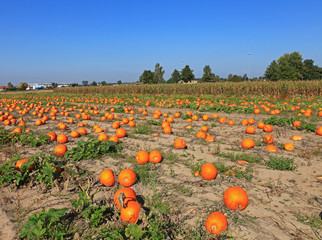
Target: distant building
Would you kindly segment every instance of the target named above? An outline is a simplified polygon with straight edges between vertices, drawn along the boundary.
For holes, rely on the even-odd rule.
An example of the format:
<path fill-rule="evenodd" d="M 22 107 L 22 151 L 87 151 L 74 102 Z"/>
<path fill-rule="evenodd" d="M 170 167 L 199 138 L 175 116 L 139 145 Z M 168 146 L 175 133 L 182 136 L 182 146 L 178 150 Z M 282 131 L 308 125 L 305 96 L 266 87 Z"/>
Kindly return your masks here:
<path fill-rule="evenodd" d="M 180 84 L 194 84 L 198 83 L 198 80 L 192 80 L 188 82 L 183 82 L 185 81 L 181 80 L 177 83 Z"/>
<path fill-rule="evenodd" d="M 5 91 L 3 90 L 8 89 L 8 86 L 0 86 L 0 91 Z"/>

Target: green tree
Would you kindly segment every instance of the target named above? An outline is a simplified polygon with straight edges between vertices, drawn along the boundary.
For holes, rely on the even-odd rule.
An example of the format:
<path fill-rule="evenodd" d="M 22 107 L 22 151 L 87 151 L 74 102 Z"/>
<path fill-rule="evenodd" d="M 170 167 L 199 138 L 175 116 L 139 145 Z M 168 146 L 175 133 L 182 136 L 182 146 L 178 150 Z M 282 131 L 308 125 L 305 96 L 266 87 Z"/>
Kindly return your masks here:
<path fill-rule="evenodd" d="M 26 89 L 28 86 L 29 85 L 25 82 L 21 82 L 18 86 L 18 88 L 22 90 L 26 90 Z"/>
<path fill-rule="evenodd" d="M 304 61 L 305 63 L 301 62 L 303 61 L 302 55 L 298 52 L 294 52 L 289 54 L 287 53 L 282 56 L 276 61 L 272 61 L 270 65 L 267 68 L 264 75 L 266 78 L 274 81 L 279 80 L 293 80 L 310 79 L 314 73 L 318 68 L 314 68 L 312 60 Z"/>
<path fill-rule="evenodd" d="M 230 81 L 235 82 L 240 82 L 244 79 L 242 77 L 237 75 L 233 75 L 231 79 L 230 80 Z"/>
<path fill-rule="evenodd" d="M 119 80 L 118 79 L 117 84 L 121 85 L 123 83 L 121 82 L 123 81 Z"/>
<path fill-rule="evenodd" d="M 86 80 L 82 81 L 83 86 L 88 86 L 88 81 L 84 81 Z"/>
<path fill-rule="evenodd" d="M 154 76 L 153 72 L 149 70 L 145 70 L 142 74 L 139 79 L 139 82 L 142 82 L 144 84 L 149 84 L 153 82 L 153 78 Z"/>
<path fill-rule="evenodd" d="M 181 74 L 181 78 L 184 82 L 188 82 L 194 79 L 195 79 L 195 77 L 193 73 L 193 70 L 190 69 L 189 65 L 187 65 L 182 69 Z"/>
<path fill-rule="evenodd" d="M 94 80 L 91 84 L 91 86 L 97 86 L 97 82 L 95 81 Z"/>
<path fill-rule="evenodd" d="M 303 66 L 302 59 L 303 61 L 302 55 L 298 52 L 294 52 L 290 54 L 286 53 L 277 60 L 279 67 L 280 75 L 280 79 L 287 80 L 299 80 L 303 78 L 302 72 Z"/>
<path fill-rule="evenodd" d="M 180 72 L 176 69 L 175 69 L 172 74 L 171 77 L 167 82 L 168 83 L 178 83 L 180 81 L 181 77 Z"/>
<path fill-rule="evenodd" d="M 246 73 L 245 73 L 242 78 L 244 82 L 245 81 L 248 81 L 249 79 Z"/>
<path fill-rule="evenodd" d="M 216 74 L 212 73 L 212 71 L 209 65 L 206 65 L 203 69 L 203 75 L 201 79 L 202 82 L 209 82 L 214 81 L 215 75 Z"/>
<path fill-rule="evenodd" d="M 233 76 L 232 74 L 229 74 L 227 79 L 230 80 L 234 77 Z"/>
<path fill-rule="evenodd" d="M 314 65 L 314 61 L 311 59 L 307 59 L 303 61 L 303 79 L 307 80 L 311 80 L 320 79 L 322 78 L 322 69 L 320 68 L 316 65 Z"/>
<path fill-rule="evenodd" d="M 273 81 L 276 81 L 280 79 L 280 75 L 278 63 L 277 64 L 276 60 L 273 60 L 269 66 L 267 68 L 264 75 L 265 78 Z"/>
<path fill-rule="evenodd" d="M 57 88 L 58 84 L 56 83 L 52 83 L 52 87 L 55 88 Z"/>
<path fill-rule="evenodd" d="M 154 72 L 153 73 L 153 83 L 164 83 L 165 81 L 163 77 L 163 76 L 165 72 L 163 69 L 162 65 L 161 67 L 159 63 L 156 63 Z"/>
<path fill-rule="evenodd" d="M 107 85 L 106 81 L 102 81 L 101 84 L 103 86 Z"/>

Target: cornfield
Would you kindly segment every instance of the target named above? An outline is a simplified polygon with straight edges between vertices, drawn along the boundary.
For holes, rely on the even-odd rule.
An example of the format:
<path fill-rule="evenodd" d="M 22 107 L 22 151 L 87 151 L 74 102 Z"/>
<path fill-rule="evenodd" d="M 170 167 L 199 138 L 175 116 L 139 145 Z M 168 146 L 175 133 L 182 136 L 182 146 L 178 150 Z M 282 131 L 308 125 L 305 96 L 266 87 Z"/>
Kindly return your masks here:
<path fill-rule="evenodd" d="M 313 81 L 282 81 L 272 82 L 268 81 L 248 82 L 244 82 L 234 83 L 230 82 L 216 83 L 181 84 L 148 84 L 138 85 L 134 84 L 114 86 L 97 86 L 65 88 L 55 89 L 55 93 L 94 94 L 92 93 L 101 94 L 169 94 L 200 95 L 236 95 L 234 96 L 251 94 L 260 95 L 270 95 L 280 97 L 284 97 L 297 95 L 314 96 L 322 96 L 322 80 L 315 80 Z"/>

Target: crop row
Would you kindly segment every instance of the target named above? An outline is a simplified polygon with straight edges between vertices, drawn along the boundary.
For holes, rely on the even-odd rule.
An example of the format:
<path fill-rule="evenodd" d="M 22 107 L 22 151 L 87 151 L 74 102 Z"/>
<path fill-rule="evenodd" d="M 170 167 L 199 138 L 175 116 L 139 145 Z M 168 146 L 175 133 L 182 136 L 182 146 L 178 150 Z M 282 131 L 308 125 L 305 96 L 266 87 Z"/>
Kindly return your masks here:
<path fill-rule="evenodd" d="M 235 83 L 231 82 L 215 83 L 184 84 L 147 84 L 137 85 L 133 84 L 129 85 L 109 86 L 97 86 L 83 87 L 65 88 L 55 89 L 55 93 L 72 93 L 91 94 L 95 93 L 104 94 L 174 94 L 197 95 L 207 94 L 214 95 L 243 95 L 248 94 L 265 95 L 269 94 L 279 97 L 287 97 L 296 95 L 317 96 L 322 96 L 322 80 L 317 80 L 315 81 L 286 81 L 272 82 L 268 81 L 252 82 L 241 82 Z"/>

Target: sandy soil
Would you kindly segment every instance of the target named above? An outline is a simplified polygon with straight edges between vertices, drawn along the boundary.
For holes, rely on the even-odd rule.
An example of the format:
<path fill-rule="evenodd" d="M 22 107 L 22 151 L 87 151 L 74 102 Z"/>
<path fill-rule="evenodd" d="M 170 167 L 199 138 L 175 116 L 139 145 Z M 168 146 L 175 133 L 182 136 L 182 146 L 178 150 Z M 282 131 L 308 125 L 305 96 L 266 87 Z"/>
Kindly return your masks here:
<path fill-rule="evenodd" d="M 272 134 L 275 140 L 274 144 L 279 150 L 278 154 L 265 151 L 263 145 L 247 150 L 241 149 L 240 142 L 247 137 L 251 137 L 257 142 L 262 142 L 263 136 L 267 134 L 256 128 L 256 133 L 251 136 L 245 133 L 245 127 L 240 124 L 242 119 L 254 118 L 256 124 L 269 116 L 219 113 L 219 116 L 234 120 L 236 124 L 232 127 L 225 124 L 219 124 L 217 119 L 211 119 L 207 122 L 200 120 L 189 124 L 184 120 L 179 118 L 172 124 L 173 134 L 169 135 L 163 133 L 160 126 L 152 126 L 154 132 L 160 133 L 158 137 L 141 134 L 132 134 L 133 129 L 127 126 L 123 126 L 130 135 L 120 141 L 123 146 L 122 158 L 104 157 L 100 159 L 91 159 L 77 163 L 78 167 L 91 171 L 92 187 L 96 191 L 95 200 L 110 200 L 119 186 L 108 188 L 103 187 L 99 184 L 98 177 L 102 170 L 109 168 L 117 173 L 124 168 L 132 168 L 135 164 L 135 154 L 141 150 L 149 151 L 154 150 L 160 150 L 164 157 L 162 163 L 151 166 L 156 174 L 156 190 L 162 197 L 162 201 L 168 201 L 171 209 L 169 215 L 175 222 L 193 228 L 200 219 L 200 227 L 205 230 L 204 223 L 209 214 L 215 210 L 225 212 L 230 225 L 226 235 L 240 239 L 319 239 L 321 235 L 321 226 L 314 228 L 304 222 L 298 220 L 300 216 L 305 216 L 318 218 L 322 208 L 322 182 L 317 180 L 317 176 L 322 175 L 322 165 L 321 152 L 322 146 L 321 137 L 313 133 L 301 132 L 292 129 L 288 126 L 282 127 L 274 127 Z M 16 239 L 22 223 L 32 214 L 39 211 L 43 208 L 53 208 L 71 207 L 70 200 L 77 196 L 77 186 L 79 182 L 72 178 L 68 184 L 45 191 L 36 185 L 16 189 L 11 186 L 0 186 L 1 199 L 0 208 L 0 239 Z M 251 180 L 229 176 L 219 173 L 215 180 L 207 181 L 193 175 L 192 166 L 203 161 L 221 163 L 227 166 L 233 166 L 241 171 L 250 171 L 253 176 Z M 245 189 L 249 197 L 249 205 L 244 211 L 236 212 L 225 207 L 222 200 L 223 193 L 229 186 L 239 186 Z M 56 142 L 36 148 L 16 146 L 14 151 L 8 147 L 2 149 L 0 166 L 18 151 L 23 157 L 44 151 L 48 153 L 53 152 Z M 59 117 L 59 121 L 51 121 L 37 128 L 33 126 L 34 119 L 30 116 L 23 119 L 28 122 L 31 129 L 40 135 L 52 131 L 69 134 L 73 130 L 78 129 L 76 124 L 68 124 L 68 130 L 59 130 L 56 125 L 60 121 L 65 121 L 71 117 Z M 284 171 L 269 169 L 265 164 L 272 155 L 292 158 L 297 166 L 296 171 Z M 246 168 L 243 164 L 239 164 L 219 155 L 220 153 L 249 154 L 262 157 L 261 163 L 252 164 L 251 168 Z M 132 188 L 147 201 L 154 195 L 153 183 L 146 185 L 138 181 Z M 88 121 L 89 127 L 97 124 L 101 127 L 106 129 L 109 136 L 114 135 L 115 131 L 111 126 L 114 121 L 107 121 L 101 122 L 97 116 Z M 209 133 L 217 139 L 212 143 L 197 139 L 195 135 L 203 125 L 208 125 Z M 173 149 L 173 141 L 179 137 L 183 138 L 187 143 L 187 149 Z M 136 107 L 136 112 L 134 116 L 137 125 L 146 124 Z M 292 142 L 296 149 L 291 152 L 281 149 L 286 142 Z M 296 142 L 290 140 L 291 135 L 301 135 L 305 140 Z M 161 109 L 161 113 L 167 113 L 173 116 L 177 109 Z M 76 145 L 77 139 L 71 139 L 66 145 L 70 149 Z M 149 115 L 146 119 L 152 119 L 154 108 L 148 108 Z M 86 128 L 93 137 L 99 136 L 91 128 Z M 130 114 L 121 113 L 118 121 Z M 191 130 L 185 130 L 187 125 L 193 126 Z M 322 126 L 322 120 L 316 124 Z M 8 129 L 12 130 L 14 126 L 9 126 Z M 156 121 L 162 122 L 163 117 Z M 178 110 L 184 113 L 188 110 Z M 214 113 L 201 113 L 210 115 Z"/>

